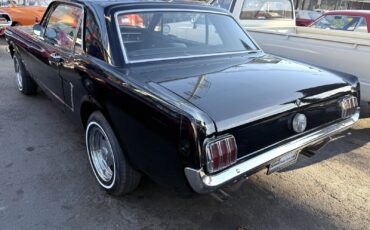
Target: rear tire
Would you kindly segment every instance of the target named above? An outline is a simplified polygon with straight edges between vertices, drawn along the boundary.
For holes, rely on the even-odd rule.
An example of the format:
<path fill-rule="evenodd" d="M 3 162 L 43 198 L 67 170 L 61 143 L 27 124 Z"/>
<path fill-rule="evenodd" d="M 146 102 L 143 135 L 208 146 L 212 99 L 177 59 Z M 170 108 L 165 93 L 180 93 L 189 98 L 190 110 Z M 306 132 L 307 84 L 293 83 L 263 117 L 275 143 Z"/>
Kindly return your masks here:
<path fill-rule="evenodd" d="M 121 196 L 131 192 L 138 186 L 142 175 L 137 171 L 133 169 L 127 160 L 121 147 L 110 125 L 102 113 L 97 111 L 90 115 L 89 119 L 88 119 L 85 137 L 86 137 L 86 146 L 91 167 L 97 180 L 101 187 L 102 187 L 109 193 L 116 196 Z"/>
<path fill-rule="evenodd" d="M 25 69 L 23 64 L 21 61 L 21 59 L 18 54 L 15 54 L 13 59 L 16 77 L 16 81 L 18 89 L 20 92 L 26 95 L 31 95 L 36 94 L 37 90 L 37 85 L 34 81 L 29 75 Z"/>

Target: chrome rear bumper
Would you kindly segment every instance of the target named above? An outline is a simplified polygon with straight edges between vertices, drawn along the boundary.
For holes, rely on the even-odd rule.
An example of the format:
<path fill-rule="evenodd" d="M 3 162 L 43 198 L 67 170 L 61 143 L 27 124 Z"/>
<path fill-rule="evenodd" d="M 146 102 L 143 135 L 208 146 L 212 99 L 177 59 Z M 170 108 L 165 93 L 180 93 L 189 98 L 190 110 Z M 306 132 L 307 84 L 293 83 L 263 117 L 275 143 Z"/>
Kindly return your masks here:
<path fill-rule="evenodd" d="M 223 185 L 264 166 L 268 166 L 273 160 L 291 151 L 297 150 L 301 150 L 307 147 L 318 143 L 349 128 L 359 119 L 360 110 L 359 107 L 357 111 L 353 116 L 342 121 L 328 126 L 286 143 L 272 149 L 270 149 L 250 159 L 232 166 L 218 173 L 210 175 L 206 174 L 203 168 L 199 169 L 185 168 L 185 175 L 193 190 L 198 193 L 207 193 L 215 190 Z"/>

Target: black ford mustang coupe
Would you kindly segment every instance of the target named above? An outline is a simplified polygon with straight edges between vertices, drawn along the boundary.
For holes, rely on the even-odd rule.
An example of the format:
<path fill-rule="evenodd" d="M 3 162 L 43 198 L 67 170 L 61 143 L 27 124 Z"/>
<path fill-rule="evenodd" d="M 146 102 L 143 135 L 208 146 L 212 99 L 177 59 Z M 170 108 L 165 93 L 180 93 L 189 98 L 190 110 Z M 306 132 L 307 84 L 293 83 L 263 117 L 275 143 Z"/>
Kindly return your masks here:
<path fill-rule="evenodd" d="M 359 119 L 359 84 L 356 77 L 323 70 L 265 54 L 231 16 L 224 10 L 196 3 L 128 0 L 106 1 L 52 1 L 40 24 L 31 27 L 8 28 L 6 37 L 15 67 L 17 85 L 20 92 L 27 95 L 35 94 L 40 87 L 72 120 L 82 124 L 86 131 L 86 146 L 92 170 L 99 184 L 112 195 L 122 195 L 132 191 L 138 186 L 141 174 L 145 174 L 161 185 L 178 192 L 188 192 L 207 193 L 266 168 L 270 174 L 296 161 L 299 153 L 312 153 L 329 141 L 332 136 L 347 129 Z"/>

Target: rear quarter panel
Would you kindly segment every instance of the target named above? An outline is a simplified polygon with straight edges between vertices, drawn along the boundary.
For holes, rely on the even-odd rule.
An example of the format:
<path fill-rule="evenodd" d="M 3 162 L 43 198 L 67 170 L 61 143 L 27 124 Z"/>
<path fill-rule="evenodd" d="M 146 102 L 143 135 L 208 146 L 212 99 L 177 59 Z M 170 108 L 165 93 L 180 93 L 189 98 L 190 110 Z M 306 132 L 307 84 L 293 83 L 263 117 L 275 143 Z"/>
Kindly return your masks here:
<path fill-rule="evenodd" d="M 179 192 L 191 192 L 184 174 L 184 168 L 187 164 L 179 150 L 180 146 L 181 124 L 183 118 L 181 114 L 174 111 L 169 110 L 156 100 L 157 99 L 140 86 L 126 79 L 124 73 L 118 72 L 110 65 L 102 61 L 92 57 L 83 57 L 75 63 L 75 70 L 70 70 L 77 72 L 78 78 L 75 74 L 65 75 L 63 80 L 67 83 L 72 82 L 74 89 L 75 112 L 70 114 L 74 120 L 78 120 L 81 116 L 81 110 L 85 103 L 95 104 L 96 108 L 102 111 L 111 125 L 125 153 L 127 158 L 133 167 L 147 175 L 156 182 L 169 189 Z"/>

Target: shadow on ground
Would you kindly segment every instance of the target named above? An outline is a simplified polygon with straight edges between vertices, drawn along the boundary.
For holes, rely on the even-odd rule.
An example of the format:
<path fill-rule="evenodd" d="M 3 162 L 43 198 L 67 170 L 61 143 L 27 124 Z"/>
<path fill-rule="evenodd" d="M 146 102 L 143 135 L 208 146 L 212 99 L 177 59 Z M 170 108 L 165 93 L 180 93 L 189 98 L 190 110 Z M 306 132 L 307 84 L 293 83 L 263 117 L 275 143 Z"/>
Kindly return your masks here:
<path fill-rule="evenodd" d="M 297 163 L 287 168 L 282 170 L 281 172 L 285 172 L 301 168 L 312 165 L 337 156 L 350 153 L 354 150 L 366 145 L 370 142 L 370 122 L 366 122 L 366 124 L 361 126 L 361 129 L 356 126 L 346 131 L 340 135 L 334 140 L 323 148 L 317 152 L 317 154 L 312 157 L 307 159 L 307 158 L 303 156 L 301 157 L 306 159 L 297 162 Z M 370 117 L 370 106 L 366 103 L 361 103 L 361 119 L 366 119 Z M 363 123 L 363 120 L 358 121 Z"/>

